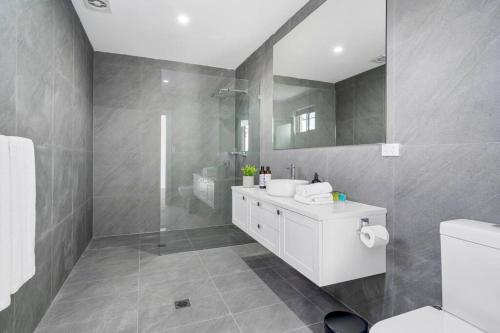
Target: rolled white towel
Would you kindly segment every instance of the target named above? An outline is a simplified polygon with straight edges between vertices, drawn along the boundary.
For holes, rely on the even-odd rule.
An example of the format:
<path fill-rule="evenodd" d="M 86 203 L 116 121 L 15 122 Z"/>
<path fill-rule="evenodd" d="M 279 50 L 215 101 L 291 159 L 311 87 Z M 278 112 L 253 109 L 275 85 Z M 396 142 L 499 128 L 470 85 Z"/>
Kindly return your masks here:
<path fill-rule="evenodd" d="M 309 197 L 304 197 L 296 194 L 294 197 L 294 199 L 298 202 L 305 204 L 314 205 L 328 204 L 333 202 L 331 196 L 329 197 L 318 198 L 312 199 Z"/>
<path fill-rule="evenodd" d="M 315 195 L 331 193 L 333 190 L 332 186 L 327 182 L 323 182 L 325 183 L 316 183 L 308 185 L 301 185 L 296 187 L 296 194 L 297 194 L 304 197 L 309 197 L 313 195 Z"/>

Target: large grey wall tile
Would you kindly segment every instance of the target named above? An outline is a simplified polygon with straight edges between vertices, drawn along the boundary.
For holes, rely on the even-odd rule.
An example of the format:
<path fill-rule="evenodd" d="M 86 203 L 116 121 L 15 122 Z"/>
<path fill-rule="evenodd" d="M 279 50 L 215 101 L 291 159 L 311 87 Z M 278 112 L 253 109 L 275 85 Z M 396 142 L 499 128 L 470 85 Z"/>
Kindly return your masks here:
<path fill-rule="evenodd" d="M 53 154 L 53 190 L 52 194 L 53 206 L 53 213 L 52 218 L 54 224 L 57 224 L 72 213 L 72 186 L 70 186 L 73 178 L 78 176 L 72 174 L 72 152 L 67 150 L 54 149 Z"/>
<path fill-rule="evenodd" d="M 53 97 L 52 72 L 46 68 L 40 69 L 44 64 L 41 58 L 33 57 L 29 57 L 33 51 L 29 50 L 23 50 L 18 61 L 18 71 L 16 80 L 17 90 L 17 103 L 16 107 L 17 125 L 17 134 L 32 139 L 36 145 L 47 145 L 51 144 L 52 136 L 52 117 Z"/>
<path fill-rule="evenodd" d="M 0 83 L 0 106 L 2 110 L 0 114 L 0 133 L 4 135 L 13 135 L 15 132 L 15 101 L 16 49 L 16 11 L 15 0 L 2 1 L 0 5 L 0 43 L 2 46 L 2 51 L 0 54 L 0 75 L 2 79 Z"/>
<path fill-rule="evenodd" d="M 94 234 L 100 236 L 105 236 L 127 234 L 131 234 L 140 232 L 140 225 L 138 222 L 139 216 L 139 212 L 141 212 L 141 200 L 142 196 L 138 195 L 130 195 L 126 196 L 94 197 Z"/>
<path fill-rule="evenodd" d="M 497 55 L 500 51 L 500 41 L 497 37 L 500 32 L 500 7 L 496 1 L 464 1 L 459 3 L 426 1 L 415 3 L 405 1 L 394 3 L 395 25 L 388 29 L 394 29 L 393 44 L 388 46 L 398 51 L 390 66 L 394 66 L 395 84 L 393 93 L 396 125 L 396 141 L 409 144 L 457 143 L 499 141 L 500 137 L 498 126 L 500 122 L 498 93 L 500 60 Z M 418 49 L 425 49 L 425 54 L 414 51 Z"/>
<path fill-rule="evenodd" d="M 439 222 L 447 220 L 461 218 L 498 222 L 498 216 L 500 212 L 500 195 L 498 191 L 500 184 L 500 144 L 496 143 L 486 144 L 412 146 L 404 146 L 404 152 L 397 165 L 395 183 L 396 187 L 395 198 L 396 211 L 395 220 L 395 232 L 394 237 L 400 249 L 427 260 L 439 261 Z"/>
<path fill-rule="evenodd" d="M 52 148 L 38 147 L 35 150 L 36 183 L 36 231 L 37 239 L 44 238 L 47 233 L 50 229 L 52 222 L 53 205 L 52 194 L 53 184 L 52 171 L 53 167 L 52 154 Z"/>
<path fill-rule="evenodd" d="M 52 275 L 51 280 L 53 293 L 53 297 L 57 291 L 58 291 L 69 274 L 74 265 L 76 245 L 73 239 L 73 216 L 70 215 L 53 229 L 52 235 L 52 269 L 51 273 Z"/>
<path fill-rule="evenodd" d="M 0 313 L 0 332 L 33 332 L 71 266 L 88 242 L 92 234 L 92 200 L 84 203 L 86 214 L 79 228 L 73 228 L 72 162 L 73 105 L 75 82 L 87 82 L 87 89 L 81 92 L 87 102 L 85 125 L 87 143 L 77 148 L 88 153 L 92 150 L 91 120 L 92 116 L 92 87 L 91 83 L 93 50 L 81 26 L 76 27 L 74 23 L 79 21 L 70 1 L 62 0 L 6 0 L 0 2 L 0 41 L 2 48 L 0 55 L 0 110 L 0 134 L 22 136 L 32 139 L 35 145 L 36 185 L 36 273 L 12 298 L 12 305 Z M 77 39 L 85 48 L 85 66 L 76 75 L 73 61 L 79 51 L 72 46 Z M 90 162 L 84 165 L 84 173 L 88 174 L 92 166 L 90 153 L 89 158 Z M 91 197 L 92 186 L 86 185 L 87 196 Z M 78 242 L 79 252 L 67 249 L 76 248 Z M 60 241 L 53 247 L 53 239 Z"/>
<path fill-rule="evenodd" d="M 53 127 L 53 145 L 60 146 L 66 148 L 72 148 L 72 137 L 73 133 L 72 126 L 74 110 L 73 109 L 73 98 L 74 100 L 72 83 L 62 76 L 56 73 L 54 76 L 54 96 Z"/>
<path fill-rule="evenodd" d="M 74 76 L 74 61 L 73 50 L 75 41 L 74 32 L 74 26 L 76 18 L 72 5 L 69 1 L 63 0 L 54 0 L 54 21 L 59 23 L 58 29 L 54 29 L 54 63 L 55 71 L 67 79 L 72 85 Z"/>

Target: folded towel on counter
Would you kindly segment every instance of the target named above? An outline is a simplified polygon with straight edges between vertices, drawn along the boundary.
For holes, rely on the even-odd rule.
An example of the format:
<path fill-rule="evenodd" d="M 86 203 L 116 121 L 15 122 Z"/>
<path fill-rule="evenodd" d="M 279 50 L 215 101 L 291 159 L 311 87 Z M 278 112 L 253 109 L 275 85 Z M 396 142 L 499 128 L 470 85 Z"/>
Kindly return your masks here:
<path fill-rule="evenodd" d="M 10 290 L 11 294 L 15 293 L 21 286 L 35 274 L 35 234 L 36 212 L 36 192 L 35 169 L 35 159 L 33 142 L 29 139 L 18 137 L 9 137 L 10 163 L 10 217 L 11 221 L 10 226 L 11 232 L 10 236 L 11 250 L 11 267 Z"/>
<path fill-rule="evenodd" d="M 330 202 L 332 199 L 332 194 L 330 193 L 323 193 L 325 194 L 312 195 L 307 197 L 299 196 L 300 197 L 314 201 L 325 201 L 325 199 L 328 199 Z"/>
<path fill-rule="evenodd" d="M 8 307 L 11 301 L 11 296 L 10 288 L 11 284 L 10 280 L 11 276 L 11 230 L 10 207 L 10 168 L 9 145 L 9 141 L 8 137 L 0 135 L 0 273 L 0 311 Z"/>
<path fill-rule="evenodd" d="M 296 194 L 293 198 L 298 202 L 311 205 L 315 205 L 333 203 L 333 202 L 331 195 L 332 194 L 328 194 L 328 196 L 318 196 L 314 198 L 310 197 L 304 197 L 300 195 Z"/>
<path fill-rule="evenodd" d="M 303 197 L 309 197 L 313 195 L 315 195 L 331 193 L 333 190 L 332 186 L 327 182 L 323 182 L 325 183 L 316 183 L 308 185 L 301 185 L 296 187 L 296 194 L 297 194 Z"/>

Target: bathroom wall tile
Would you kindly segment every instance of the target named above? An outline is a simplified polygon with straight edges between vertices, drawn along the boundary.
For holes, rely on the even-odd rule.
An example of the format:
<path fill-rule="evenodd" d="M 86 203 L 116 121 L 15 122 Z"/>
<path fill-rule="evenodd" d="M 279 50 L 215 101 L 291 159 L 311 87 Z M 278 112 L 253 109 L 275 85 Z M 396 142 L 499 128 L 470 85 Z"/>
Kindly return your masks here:
<path fill-rule="evenodd" d="M 123 66 L 119 64 L 110 66 L 96 60 L 94 76 L 94 105 L 98 106 L 113 107 L 118 107 L 134 109 L 140 107 L 140 95 L 141 73 L 140 66 Z"/>
<path fill-rule="evenodd" d="M 72 213 L 72 188 L 70 185 L 75 175 L 72 174 L 72 152 L 67 150 L 54 149 L 53 154 L 53 186 L 52 190 L 53 210 L 52 220 L 53 218 L 53 224 L 57 224 L 60 222 Z"/>
<path fill-rule="evenodd" d="M 76 245 L 73 239 L 73 216 L 70 215 L 55 227 L 51 235 L 52 239 L 52 264 L 51 279 L 53 295 L 53 298 L 69 274 L 74 265 Z"/>
<path fill-rule="evenodd" d="M 25 47 L 41 58 L 48 59 L 52 59 L 53 51 L 53 30 L 54 28 L 53 1 L 49 0 L 26 0 L 17 2 L 17 14 L 18 40 L 19 44 Z"/>
<path fill-rule="evenodd" d="M 48 148 L 36 147 L 35 152 L 36 180 L 36 239 L 44 238 L 50 229 L 52 222 L 52 188 L 53 184 L 52 177 L 52 149 Z"/>
<path fill-rule="evenodd" d="M 73 64 L 74 53 L 73 42 L 73 21 L 79 21 L 70 2 L 59 0 L 5 0 L 0 3 L 0 41 L 2 48 L 0 55 L 0 71 L 2 79 L 0 86 L 0 134 L 26 136 L 35 142 L 36 185 L 37 189 L 36 212 L 36 273 L 13 297 L 13 303 L 10 308 L 0 314 L 0 331 L 13 332 L 32 332 L 45 311 L 57 290 L 51 290 L 52 278 L 52 242 L 55 232 L 61 233 L 61 229 L 54 229 L 53 223 L 72 218 L 72 195 L 68 194 L 72 187 L 71 150 L 73 81 L 83 80 L 81 72 L 75 78 Z M 86 76 L 90 78 L 89 56 L 91 47 L 85 35 L 85 46 L 87 51 Z M 85 232 L 85 238 L 87 242 L 92 233 L 90 216 Z M 57 263 L 59 268 L 60 258 L 68 254 L 61 245 Z M 91 103 L 87 107 L 87 124 L 92 115 Z M 87 89 L 86 100 L 91 101 L 93 92 Z M 63 257 L 68 262 L 73 262 L 76 256 Z M 76 240 L 71 239 L 64 246 L 73 246 Z M 91 151 L 92 140 L 89 140 L 90 145 L 86 144 L 85 150 Z M 71 223 L 65 230 L 71 233 L 72 229 Z M 86 246 L 81 238 L 79 247 Z M 91 163 L 85 166 L 87 173 Z M 92 127 L 83 125 L 90 129 L 90 139 Z"/>
<path fill-rule="evenodd" d="M 54 98 L 53 121 L 53 143 L 54 145 L 70 149 L 72 146 L 72 137 L 73 133 L 72 126 L 74 110 L 73 107 L 73 91 L 71 81 L 69 81 L 59 74 L 54 74 Z"/>
<path fill-rule="evenodd" d="M 74 10 L 72 6 L 68 1 L 62 0 L 54 0 L 54 21 L 58 23 L 58 27 L 54 29 L 54 63 L 55 71 L 64 77 L 72 84 L 74 77 L 74 64 L 73 49 L 75 40 L 74 35 L 74 23 L 75 21 Z"/>
<path fill-rule="evenodd" d="M 314 177 L 314 173 L 317 172 L 322 180 L 326 179 L 329 173 L 328 164 L 328 150 L 325 148 L 315 148 L 313 149 L 301 149 L 300 152 L 291 151 L 289 158 L 291 163 L 294 163 L 296 170 L 295 169 L 297 179 L 305 179 L 311 181 Z M 289 170 L 284 171 L 289 173 Z"/>
<path fill-rule="evenodd" d="M 141 228 L 141 233 L 155 232 L 159 230 L 160 222 L 161 204 L 160 200 L 159 190 L 156 192 L 151 192 L 144 194 L 141 198 L 141 211 L 139 214 L 138 222 Z"/>
<path fill-rule="evenodd" d="M 72 131 L 73 135 L 72 140 L 72 145 L 73 149 L 82 150 L 91 150 L 92 144 L 92 137 L 88 134 L 92 132 L 92 106 L 87 100 L 84 96 L 75 91 L 73 98 L 73 106 L 72 111 L 73 115 L 72 122 Z"/>
<path fill-rule="evenodd" d="M 96 152 L 128 151 L 132 150 L 139 152 L 141 147 L 140 144 L 143 132 L 141 111 L 129 108 L 121 108 L 105 107 L 94 104 L 94 147 Z M 158 136 L 156 140 L 160 141 Z"/>
<path fill-rule="evenodd" d="M 141 203 L 142 196 L 138 195 L 134 196 L 130 195 L 128 196 L 98 197 L 94 197 L 94 213 L 93 230 L 95 236 L 120 235 L 125 234 L 131 234 L 140 232 L 140 226 L 137 222 L 139 218 L 139 212 L 141 212 Z"/>
<path fill-rule="evenodd" d="M 500 83 L 500 79 L 497 74 L 500 63 L 497 55 L 500 51 L 500 42 L 496 37 L 500 31 L 498 23 L 500 10 L 497 2 L 464 2 L 456 4 L 427 1 L 414 4 L 407 2 L 394 5 L 395 29 L 392 47 L 398 51 L 397 56 L 393 63 L 394 69 L 394 107 L 396 111 L 396 142 L 411 144 L 462 143 L 500 141 L 500 135 L 497 124 L 500 122 L 498 110 L 500 99 L 495 88 Z M 426 49 L 425 56 L 413 50 Z M 457 35 L 456 31 L 465 31 Z"/>
<path fill-rule="evenodd" d="M 391 220 L 393 213 L 393 176 L 394 160 L 382 157 L 380 151 L 380 145 L 365 145 L 363 146 L 337 147 L 334 149 L 328 149 L 328 166 L 329 172 L 327 179 L 332 185 L 335 190 L 346 192 L 350 200 L 357 201 L 383 207 L 388 209 L 388 224 L 391 225 Z"/>
<path fill-rule="evenodd" d="M 2 45 L 2 51 L 0 55 L 0 77 L 2 77 L 0 84 L 0 106 L 2 110 L 0 114 L 0 134 L 5 135 L 11 135 L 15 134 L 15 95 L 16 41 L 16 8 L 14 0 L 3 1 L 0 5 L 0 45 Z"/>
<path fill-rule="evenodd" d="M 95 195 L 100 196 L 104 196 L 123 195 L 124 193 L 137 194 L 143 193 L 143 184 L 141 172 L 142 162 L 142 154 L 134 152 L 116 152 L 104 153 L 100 152 L 95 154 L 94 165 L 94 185 Z"/>
<path fill-rule="evenodd" d="M 75 242 L 74 261 L 76 262 L 86 248 L 90 241 L 92 237 L 92 218 L 92 212 L 90 207 L 90 201 L 88 201 L 79 207 L 75 207 L 73 214 L 73 238 Z"/>
<path fill-rule="evenodd" d="M 73 151 L 72 156 L 72 169 L 71 173 L 72 177 L 72 184 L 67 184 L 68 186 L 70 185 L 72 189 L 73 208 L 77 208 L 82 204 L 89 198 L 90 198 L 91 194 L 87 192 L 88 188 L 88 175 L 89 177 L 88 168 L 91 167 L 87 165 L 87 153 L 78 151 Z"/>
<path fill-rule="evenodd" d="M 500 165 L 500 144 L 496 143 L 484 144 L 415 146 L 405 146 L 403 153 L 396 168 L 395 181 L 396 188 L 395 199 L 395 204 L 397 208 L 395 217 L 396 225 L 394 239 L 401 250 L 412 253 L 421 259 L 438 261 L 440 256 L 439 247 L 439 222 L 457 218 L 466 218 L 487 221 L 496 222 L 499 213 L 500 201 L 498 190 L 500 183 L 500 175 L 498 166 Z"/>
<path fill-rule="evenodd" d="M 32 55 L 30 49 L 23 49 L 24 46 L 19 46 L 21 52 L 18 58 L 18 70 L 16 78 L 17 96 L 16 108 L 17 108 L 17 135 L 32 139 L 36 145 L 47 145 L 51 144 L 52 134 L 52 121 L 53 95 L 52 72 L 45 68 L 40 69 L 43 65 L 42 59 Z"/>
<path fill-rule="evenodd" d="M 29 333 L 33 332 L 36 326 L 49 306 L 52 299 L 51 288 L 51 275 L 52 267 L 50 242 L 46 238 L 52 236 L 48 235 L 43 239 L 37 241 L 35 246 L 36 262 L 36 275 L 26 282 L 14 296 L 14 312 L 13 331 L 17 333 Z"/>

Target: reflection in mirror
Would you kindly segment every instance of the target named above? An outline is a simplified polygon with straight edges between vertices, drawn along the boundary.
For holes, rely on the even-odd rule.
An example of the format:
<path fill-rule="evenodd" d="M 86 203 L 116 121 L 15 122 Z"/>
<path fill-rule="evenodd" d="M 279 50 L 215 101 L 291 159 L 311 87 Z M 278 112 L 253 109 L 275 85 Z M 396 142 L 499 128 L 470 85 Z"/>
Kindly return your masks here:
<path fill-rule="evenodd" d="M 273 149 L 283 149 L 380 143 L 385 142 L 386 132 L 386 68 L 385 63 L 386 33 L 386 0 L 328 0 L 276 44 L 273 51 L 274 84 L 273 123 Z"/>

